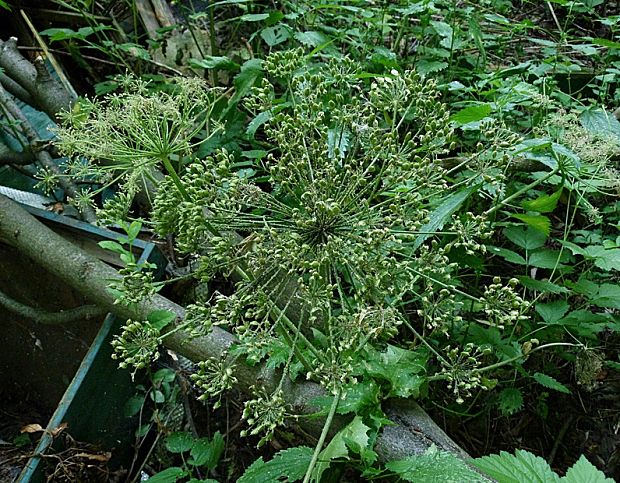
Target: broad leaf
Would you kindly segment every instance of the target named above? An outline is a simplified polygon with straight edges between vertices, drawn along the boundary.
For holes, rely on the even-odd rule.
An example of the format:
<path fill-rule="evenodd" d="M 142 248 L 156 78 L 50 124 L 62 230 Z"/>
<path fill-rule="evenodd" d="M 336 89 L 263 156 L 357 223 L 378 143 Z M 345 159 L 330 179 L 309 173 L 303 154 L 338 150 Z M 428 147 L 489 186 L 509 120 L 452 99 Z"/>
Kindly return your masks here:
<path fill-rule="evenodd" d="M 562 193 L 562 188 L 561 188 L 550 195 L 544 194 L 534 200 L 526 201 L 522 202 L 522 207 L 529 211 L 535 211 L 540 213 L 544 213 L 551 212 L 555 209 L 560 198 Z"/>
<path fill-rule="evenodd" d="M 620 142 L 620 123 L 613 114 L 600 109 L 590 109 L 582 112 L 580 119 L 583 126 L 585 128 L 591 133 L 597 135 L 606 135 L 616 139 L 616 141 Z"/>
<path fill-rule="evenodd" d="M 414 397 L 418 396 L 420 388 L 425 380 L 424 374 L 426 369 L 426 355 L 419 352 L 403 349 L 389 344 L 384 351 L 380 352 L 370 346 L 367 349 L 367 356 L 364 364 L 367 373 L 375 378 L 387 380 L 391 385 L 391 389 L 390 394 L 402 397 Z"/>
<path fill-rule="evenodd" d="M 159 330 L 161 330 L 168 325 L 173 322 L 176 318 L 176 314 L 170 311 L 166 310 L 153 310 L 148 314 L 147 319 L 151 326 Z"/>
<path fill-rule="evenodd" d="M 304 477 L 310 463 L 313 453 L 313 448 L 302 446 L 279 451 L 270 461 L 265 462 L 262 457 L 258 458 L 244 473 L 237 481 L 237 483 L 272 483 L 285 478 L 290 482 L 298 481 Z"/>
<path fill-rule="evenodd" d="M 537 280 L 527 276 L 518 276 L 520 283 L 525 287 L 531 290 L 535 290 L 541 292 L 554 294 L 569 293 L 569 290 L 566 288 L 551 282 L 548 280 Z"/>
<path fill-rule="evenodd" d="M 441 229 L 450 218 L 453 213 L 459 208 L 465 200 L 480 187 L 476 185 L 464 189 L 448 196 L 442 202 L 430 215 L 430 221 L 423 226 L 420 230 L 421 234 L 416 239 L 413 244 L 413 251 L 417 250 L 432 233 Z"/>
<path fill-rule="evenodd" d="M 224 438 L 219 431 L 214 434 L 213 439 L 205 438 L 201 438 L 195 441 L 191 449 L 190 453 L 192 457 L 187 463 L 197 466 L 204 466 L 211 470 L 216 467 L 225 448 Z"/>
<path fill-rule="evenodd" d="M 194 443 L 194 439 L 190 433 L 184 432 L 174 432 L 169 435 L 165 440 L 165 445 L 166 449 L 172 453 L 181 453 L 189 451 Z"/>
<path fill-rule="evenodd" d="M 508 227 L 503 230 L 504 235 L 512 242 L 516 245 L 527 250 L 533 250 L 542 247 L 545 243 L 547 236 L 539 231 L 529 227 Z"/>
<path fill-rule="evenodd" d="M 538 383 L 547 388 L 555 390 L 563 393 L 570 394 L 570 390 L 564 385 L 552 377 L 548 375 L 538 372 L 536 372 L 533 377 Z"/>
<path fill-rule="evenodd" d="M 387 469 L 396 473 L 402 480 L 413 482 L 436 483 L 460 483 L 464 482 L 473 483 L 488 481 L 473 470 L 462 460 L 452 454 L 438 450 L 435 445 L 433 445 L 422 454 L 408 457 L 404 459 L 389 462 L 385 465 Z"/>
<path fill-rule="evenodd" d="M 614 480 L 605 476 L 604 473 L 599 470 L 592 464 L 588 461 L 586 457 L 582 455 L 579 459 L 567 472 L 565 476 L 560 479 L 561 483 L 614 483 Z"/>
<path fill-rule="evenodd" d="M 358 453 L 368 446 L 369 440 L 368 431 L 371 429 L 363 423 L 361 417 L 356 416 L 349 424 L 335 435 L 319 456 L 318 462 L 314 469 L 312 476 L 314 481 L 320 482 L 322 474 L 331 464 L 334 459 L 347 457 L 349 452 L 348 447 L 354 446 L 354 450 Z"/>
<path fill-rule="evenodd" d="M 516 214 L 512 214 L 511 216 L 520 220 L 527 224 L 530 227 L 541 232 L 546 236 L 549 236 L 551 228 L 551 222 L 549 218 L 545 216 L 541 215 Z"/>
<path fill-rule="evenodd" d="M 250 59 L 244 63 L 241 67 L 240 73 L 236 75 L 233 82 L 236 90 L 235 94 L 231 100 L 231 104 L 238 101 L 250 92 L 255 83 L 262 75 L 263 70 L 262 67 L 262 61 L 258 59 Z"/>
<path fill-rule="evenodd" d="M 187 472 L 181 468 L 177 467 L 170 467 L 154 475 L 146 480 L 149 483 L 174 483 L 179 479 L 183 477 L 187 476 Z"/>
<path fill-rule="evenodd" d="M 500 410 L 504 416 L 509 416 L 514 414 L 520 410 L 523 406 L 523 398 L 522 394 L 520 390 L 516 388 L 504 388 L 499 394 L 497 403 Z"/>
<path fill-rule="evenodd" d="M 570 307 L 568 303 L 564 300 L 558 300 L 553 302 L 543 303 L 537 303 L 535 307 L 536 312 L 541 316 L 545 323 L 550 324 L 555 324 L 566 314 Z"/>
<path fill-rule="evenodd" d="M 473 106 L 467 107 L 450 116 L 450 120 L 459 124 L 463 125 L 472 122 L 480 121 L 486 117 L 491 113 L 491 105 L 486 103 Z"/>
<path fill-rule="evenodd" d="M 515 456 L 503 451 L 498 455 L 491 455 L 474 459 L 471 463 L 489 476 L 502 483 L 557 483 L 560 481 L 558 475 L 553 472 L 550 467 L 544 459 L 526 451 L 516 450 Z"/>

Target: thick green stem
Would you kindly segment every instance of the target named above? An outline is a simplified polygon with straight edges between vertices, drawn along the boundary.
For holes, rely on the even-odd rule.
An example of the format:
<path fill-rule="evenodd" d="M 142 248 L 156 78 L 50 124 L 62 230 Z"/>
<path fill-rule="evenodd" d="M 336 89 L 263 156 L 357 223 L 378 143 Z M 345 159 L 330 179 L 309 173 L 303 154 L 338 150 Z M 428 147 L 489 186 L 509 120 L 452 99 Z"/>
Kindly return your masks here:
<path fill-rule="evenodd" d="M 540 179 L 536 180 L 523 188 L 514 193 L 510 196 L 501 201 L 495 206 L 486 211 L 483 215 L 487 217 L 494 213 L 509 203 L 523 194 L 539 185 L 556 174 L 560 171 L 559 165 L 546 175 Z"/>
<path fill-rule="evenodd" d="M 339 404 L 342 390 L 338 389 L 337 393 L 334 397 L 333 401 L 318 442 L 316 446 L 311 460 L 304 478 L 303 483 L 307 483 L 309 482 L 321 452 Z"/>
<path fill-rule="evenodd" d="M 190 201 L 189 195 L 185 189 L 176 171 L 168 158 L 162 158 L 162 162 L 167 172 L 171 177 L 175 185 L 179 191 L 185 201 Z"/>

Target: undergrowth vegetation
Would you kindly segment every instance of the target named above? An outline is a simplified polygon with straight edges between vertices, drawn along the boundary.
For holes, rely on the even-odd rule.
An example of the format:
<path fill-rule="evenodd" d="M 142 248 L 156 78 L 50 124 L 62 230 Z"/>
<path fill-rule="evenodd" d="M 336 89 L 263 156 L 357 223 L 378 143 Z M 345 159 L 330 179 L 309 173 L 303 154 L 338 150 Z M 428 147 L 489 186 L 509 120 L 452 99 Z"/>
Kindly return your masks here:
<path fill-rule="evenodd" d="M 393 2 L 279 2 L 277 9 L 264 2 L 216 2 L 201 10 L 179 4 L 183 26 L 198 47 L 154 74 L 175 34 L 173 29 L 159 32 L 160 38 L 112 46 L 103 36 L 112 26 L 94 25 L 88 30 L 52 29 L 42 33 L 77 55 L 106 55 L 134 72 L 99 80 L 96 97 L 80 99 L 56 132 L 58 149 L 70 159 L 64 174 L 94 186 L 74 202 L 97 205 L 100 222 L 125 226 L 129 247 L 107 245 L 126 257 L 125 282 L 114 286 L 120 303 L 139 304 L 164 286 L 193 280 L 183 327 L 200 337 L 217 325 L 233 333 L 238 341 L 224 358 L 200 362 L 190 379 L 216 409 L 235 385 L 234 366 L 261 363 L 280 370 L 281 384 L 268 392 L 257 382 L 242 412 L 244 435 L 257 436 L 260 447 L 296 418 L 283 397 L 284 381 L 312 380 L 322 385 L 329 395 L 315 402 L 326 422 L 316 447 L 299 446 L 283 450 L 269 461 L 258 458 L 238 481 L 329 481 L 346 471 L 365 479 L 398 476 L 407 481 L 482 481 L 483 477 L 453 456 L 436 450 L 382 465 L 372 445 L 389 420 L 381 409 L 387 397 L 414 398 L 441 414 L 469 419 L 484 413 L 508 421 L 527 411 L 544 421 L 573 395 L 593 393 L 617 376 L 620 293 L 619 173 L 620 125 L 615 115 L 620 45 L 616 38 L 620 13 L 608 11 L 605 2 L 556 0 L 542 3 L 499 0 L 468 2 L 422 0 Z M 475 459 L 472 464 L 499 481 L 606 481 L 591 463 L 577 455 L 560 470 L 573 466 L 561 480 L 540 457 L 521 451 Z M 171 317 L 155 313 L 149 320 L 128 321 L 113 347 L 122 366 L 138 371 L 156 360 Z M 147 266 L 136 266 L 129 245 L 143 226 L 172 243 L 177 275 L 163 284 L 154 283 Z M 151 481 L 178 481 L 202 465 L 214 474 L 223 443 L 219 434 L 197 442 L 173 432 L 166 445 L 173 454 L 191 453 L 193 459 L 158 474 Z M 327 436 L 335 414 L 352 414 L 352 421 L 335 435 Z M 65 4 L 91 20 L 90 1 Z M 41 185 L 53 190 L 58 174 L 40 172 Z"/>

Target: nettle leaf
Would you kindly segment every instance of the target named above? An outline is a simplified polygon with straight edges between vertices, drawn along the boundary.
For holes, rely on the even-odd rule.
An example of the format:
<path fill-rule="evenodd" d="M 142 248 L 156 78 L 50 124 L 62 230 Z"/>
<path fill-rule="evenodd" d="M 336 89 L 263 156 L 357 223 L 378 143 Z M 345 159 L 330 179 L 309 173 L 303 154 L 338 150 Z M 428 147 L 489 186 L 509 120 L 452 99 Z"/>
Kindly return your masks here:
<path fill-rule="evenodd" d="M 155 310 L 148 313 L 147 319 L 151 326 L 159 330 L 161 330 L 168 325 L 173 322 L 176 318 L 176 314 L 170 311 L 166 310 Z"/>
<path fill-rule="evenodd" d="M 543 233 L 530 227 L 508 227 L 503 230 L 504 235 L 512 242 L 516 245 L 527 250 L 533 250 L 542 247 L 545 243 L 547 236 Z"/>
<path fill-rule="evenodd" d="M 312 474 L 313 480 L 319 482 L 323 473 L 331 464 L 334 459 L 347 457 L 350 448 L 359 455 L 363 449 L 367 448 L 370 438 L 367 433 L 371 428 L 364 424 L 361 417 L 356 416 L 349 424 L 335 435 L 319 456 L 318 462 L 314 469 Z"/>
<path fill-rule="evenodd" d="M 256 82 L 262 75 L 263 71 L 261 59 L 250 59 L 244 63 L 241 67 L 239 74 L 236 75 L 233 81 L 236 90 L 235 94 L 231 100 L 231 103 L 237 102 L 242 98 L 248 94 Z"/>
<path fill-rule="evenodd" d="M 561 196 L 562 192 L 562 187 L 550 195 L 545 194 L 533 200 L 527 201 L 522 202 L 521 206 L 525 209 L 529 211 L 535 211 L 541 213 L 545 213 L 554 211 Z"/>
<path fill-rule="evenodd" d="M 607 248 L 602 245 L 591 245 L 584 249 L 585 256 L 588 258 L 593 258 L 595 266 L 603 270 L 608 271 L 615 270 L 620 271 L 620 248 Z"/>
<path fill-rule="evenodd" d="M 451 216 L 462 204 L 470 196 L 479 189 L 479 185 L 475 185 L 461 190 L 446 197 L 440 205 L 431 213 L 429 222 L 424 225 L 420 230 L 421 234 L 417 237 L 413 244 L 412 250 L 414 251 L 422 245 L 422 243 L 432 235 L 429 234 L 441 229 Z"/>
<path fill-rule="evenodd" d="M 563 483 L 614 483 L 614 480 L 606 477 L 604 473 L 599 470 L 582 455 L 579 459 L 567 472 L 565 476 L 559 480 Z"/>
<path fill-rule="evenodd" d="M 564 385 L 552 377 L 548 375 L 538 372 L 537 372 L 532 376 L 538 383 L 547 388 L 555 390 L 563 393 L 570 394 L 571 391 Z"/>
<path fill-rule="evenodd" d="M 418 397 L 422 384 L 426 381 L 425 373 L 425 369 L 427 358 L 426 354 L 404 349 L 388 344 L 385 351 L 380 352 L 370 346 L 367 349 L 367 355 L 366 359 L 363 363 L 367 372 L 370 376 L 388 381 L 391 386 L 390 395 L 394 395 L 402 397 Z"/>
<path fill-rule="evenodd" d="M 553 472 L 549 465 L 544 459 L 526 451 L 516 449 L 515 456 L 503 451 L 498 455 L 491 455 L 478 458 L 472 460 L 472 464 L 489 476 L 502 483 L 556 483 L 560 481 L 559 476 Z"/>
<path fill-rule="evenodd" d="M 567 288 L 553 283 L 548 280 L 537 280 L 527 276 L 518 276 L 520 283 L 525 287 L 531 290 L 534 290 L 545 293 L 558 294 L 565 294 L 570 292 Z"/>
<path fill-rule="evenodd" d="M 549 218 L 545 216 L 541 215 L 515 214 L 510 215 L 526 223 L 530 227 L 542 233 L 546 236 L 549 236 L 551 228 L 551 222 Z"/>
<path fill-rule="evenodd" d="M 500 410 L 504 416 L 509 416 L 514 414 L 523 408 L 523 396 L 520 390 L 516 388 L 504 388 L 499 394 L 497 403 Z"/>
<path fill-rule="evenodd" d="M 172 453 L 182 453 L 190 450 L 194 443 L 194 439 L 190 433 L 186 432 L 174 432 L 169 435 L 165 440 L 165 446 L 168 451 Z"/>
<path fill-rule="evenodd" d="M 128 250 L 120 244 L 114 241 L 109 240 L 106 240 L 98 242 L 98 244 L 101 248 L 123 255 L 121 254 L 125 254 L 129 251 Z"/>
<path fill-rule="evenodd" d="M 614 115 L 601 109 L 590 109 L 585 111 L 581 114 L 580 119 L 582 126 L 591 133 L 597 135 L 608 135 L 620 141 L 620 123 Z"/>
<path fill-rule="evenodd" d="M 541 316 L 545 323 L 550 324 L 554 324 L 558 322 L 568 312 L 570 305 L 564 300 L 558 300 L 553 302 L 543 303 L 537 303 L 535 307 L 536 312 Z"/>
<path fill-rule="evenodd" d="M 529 265 L 540 268 L 552 269 L 556 268 L 565 268 L 560 262 L 560 258 L 562 257 L 562 253 L 560 251 L 543 248 L 542 249 L 538 249 L 530 253 L 528 257 L 528 261 Z"/>
<path fill-rule="evenodd" d="M 188 475 L 186 471 L 179 467 L 170 467 L 154 475 L 146 480 L 147 482 L 152 483 L 174 483 L 179 479 Z"/>
<path fill-rule="evenodd" d="M 491 105 L 487 103 L 481 104 L 467 107 L 461 110 L 450 116 L 450 121 L 452 121 L 462 125 L 467 124 L 471 122 L 476 122 L 481 120 L 487 117 L 491 112 Z"/>
<path fill-rule="evenodd" d="M 469 482 L 474 483 L 488 481 L 472 469 L 462 460 L 452 454 L 438 450 L 436 446 L 433 445 L 422 454 L 408 457 L 404 459 L 386 463 L 386 468 L 398 474 L 401 479 L 412 482 L 439 483 L 456 483 Z"/>
<path fill-rule="evenodd" d="M 416 70 L 420 75 L 425 76 L 432 73 L 439 72 L 447 68 L 449 64 L 447 62 L 438 60 L 422 59 L 416 63 Z"/>
<path fill-rule="evenodd" d="M 337 414 L 357 413 L 365 407 L 375 407 L 379 402 L 379 398 L 380 388 L 378 384 L 372 380 L 364 380 L 343 389 L 345 397 L 338 402 Z M 333 402 L 333 396 L 320 396 L 313 399 L 311 404 L 320 408 L 327 413 Z"/>
<path fill-rule="evenodd" d="M 191 58 L 188 62 L 190 66 L 195 68 L 212 69 L 218 69 L 234 71 L 240 68 L 239 64 L 224 56 L 205 56 L 201 59 L 197 59 Z"/>
<path fill-rule="evenodd" d="M 265 462 L 262 457 L 258 458 L 244 473 L 237 481 L 237 483 L 272 483 L 276 481 L 281 481 L 281 478 L 287 478 L 287 481 L 292 482 L 297 481 L 303 478 L 307 470 L 313 455 L 313 449 L 305 446 L 301 446 L 279 451 L 270 461 Z"/>
<path fill-rule="evenodd" d="M 291 32 L 289 27 L 283 24 L 279 24 L 274 26 L 263 29 L 260 34 L 261 38 L 266 42 L 269 47 L 273 47 L 288 40 L 291 36 Z"/>
<path fill-rule="evenodd" d="M 488 252 L 500 256 L 509 262 L 518 264 L 523 265 L 527 265 L 527 261 L 522 256 L 515 252 L 511 250 L 499 247 L 493 246 L 487 246 Z"/>
<path fill-rule="evenodd" d="M 190 454 L 192 458 L 187 463 L 197 466 L 203 466 L 211 470 L 216 467 L 225 448 L 225 442 L 223 437 L 219 431 L 214 434 L 213 439 L 205 438 L 200 438 L 193 443 Z"/>
<path fill-rule="evenodd" d="M 329 37 L 322 33 L 317 31 L 306 31 L 304 32 L 299 32 L 295 33 L 294 38 L 304 45 L 312 47 L 317 47 L 321 45 L 325 44 L 330 41 Z"/>

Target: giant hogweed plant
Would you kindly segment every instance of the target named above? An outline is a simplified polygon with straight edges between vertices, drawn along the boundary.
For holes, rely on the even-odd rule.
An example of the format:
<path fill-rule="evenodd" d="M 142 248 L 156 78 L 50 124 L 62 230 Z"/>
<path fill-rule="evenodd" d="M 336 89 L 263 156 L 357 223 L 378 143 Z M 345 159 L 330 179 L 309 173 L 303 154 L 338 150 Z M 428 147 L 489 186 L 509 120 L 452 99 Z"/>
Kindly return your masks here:
<path fill-rule="evenodd" d="M 552 151 L 553 169 L 506 197 L 506 172 L 513 156 L 528 152 L 528 146 L 499 126 L 486 125 L 475 151 L 449 169 L 441 159 L 451 149 L 454 137 L 447 111 L 433 82 L 419 77 L 414 71 L 392 72 L 367 81 L 356 63 L 345 59 L 311 66 L 299 50 L 271 55 L 264 61 L 265 78 L 244 103 L 253 116 L 252 133 L 263 124 L 263 142 L 270 150 L 255 166 L 256 175 L 239 169 L 234 154 L 221 149 L 204 159 L 192 158 L 192 149 L 204 135 L 204 109 L 190 108 L 185 129 L 172 139 L 182 148 L 183 158 L 166 148 L 153 157 L 143 146 L 171 146 L 157 139 L 170 133 L 170 110 L 153 105 L 157 128 L 142 133 L 143 119 L 126 117 L 123 129 L 87 129 L 80 133 L 82 147 L 75 143 L 79 127 L 106 123 L 105 108 L 92 108 L 87 122 L 77 120 L 76 129 L 59 132 L 65 148 L 86 153 L 105 132 L 106 158 L 127 163 L 115 165 L 122 179 L 134 180 L 147 159 L 149 168 L 160 163 L 168 171 L 154 199 L 150 222 L 161 236 L 174 235 L 178 250 L 194 259 L 197 277 L 205 283 L 215 278 L 232 280 L 235 286 L 189 306 L 184 326 L 200 334 L 219 324 L 237 335 L 238 343 L 224 359 L 203 361 L 193 379 L 207 397 L 218 398 L 235 383 L 233 364 L 261 362 L 282 368 L 281 384 L 272 392 L 255 386 L 255 397 L 246 402 L 244 414 L 249 434 L 261 434 L 264 444 L 289 415 L 282 389 L 283 378 L 307 378 L 321 383 L 333 396 L 326 406 L 327 424 L 314 451 L 309 451 L 304 480 L 318 480 L 332 458 L 347 456 L 329 449 L 346 445 L 333 442 L 322 450 L 334 413 L 354 410 L 360 414 L 338 437 L 358 436 L 357 445 L 348 444 L 368 467 L 376 458 L 368 446 L 382 424 L 380 409 L 371 403 L 387 396 L 416 397 L 427 393 L 429 381 L 444 381 L 458 403 L 496 383 L 485 376 L 504 366 L 522 364 L 527 355 L 548 346 L 526 336 L 515 337 L 533 312 L 515 278 L 490 277 L 472 288 L 460 279 L 468 269 L 450 260 L 457 253 L 487 257 L 485 242 L 494 233 L 488 220 L 501 209 L 569 168 L 560 150 Z M 116 356 L 127 366 L 143 367 L 156 356 L 162 336 L 158 313 L 149 321 L 130 321 L 115 343 Z M 467 335 L 493 329 L 510 348 L 494 346 Z M 118 95 L 149 101 L 154 95 L 143 89 Z M 222 93 L 202 87 L 197 90 L 198 99 L 211 99 Z M 132 193 L 125 185 L 119 199 L 129 199 Z"/>

